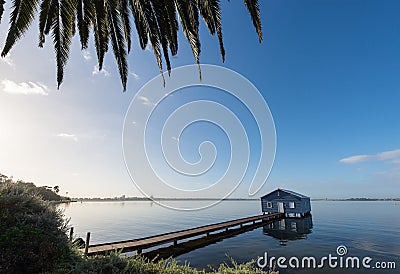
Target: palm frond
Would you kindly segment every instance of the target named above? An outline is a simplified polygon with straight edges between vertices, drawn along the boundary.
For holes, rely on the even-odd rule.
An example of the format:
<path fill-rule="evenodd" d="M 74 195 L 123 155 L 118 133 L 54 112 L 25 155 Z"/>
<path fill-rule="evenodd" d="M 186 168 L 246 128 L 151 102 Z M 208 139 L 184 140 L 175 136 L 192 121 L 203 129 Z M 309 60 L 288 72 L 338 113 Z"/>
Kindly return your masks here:
<path fill-rule="evenodd" d="M 99 70 L 101 70 L 103 66 L 104 55 L 108 50 L 108 37 L 107 17 L 105 5 L 105 0 L 96 0 L 94 4 L 94 8 L 95 14 L 94 19 L 95 21 L 93 25 L 94 29 L 95 43 L 99 66 Z"/>
<path fill-rule="evenodd" d="M 144 11 L 143 15 L 146 25 L 150 42 L 161 74 L 163 73 L 162 59 L 160 47 L 161 46 L 159 29 L 157 24 L 157 20 L 152 6 L 150 2 L 151 1 L 143 0 L 137 0 L 138 4 L 139 2 L 141 7 L 140 10 Z M 165 85 L 165 80 L 163 76 L 163 82 Z"/>
<path fill-rule="evenodd" d="M 213 35 L 217 32 L 220 48 L 220 52 L 223 62 L 225 59 L 225 50 L 223 42 L 222 28 L 221 23 L 221 17 L 220 4 L 219 0 L 198 0 L 197 3 L 199 8 L 200 14 L 205 22 L 207 27 L 212 35 Z"/>
<path fill-rule="evenodd" d="M 45 42 L 45 37 L 49 32 L 51 27 L 51 23 L 55 14 L 55 1 L 53 0 L 43 0 L 40 6 L 39 21 L 39 47 L 43 47 L 43 45 Z"/>
<path fill-rule="evenodd" d="M 126 86 L 128 73 L 127 52 L 125 45 L 124 29 L 123 25 L 119 11 L 118 4 L 119 6 L 118 0 L 108 0 L 107 3 L 107 7 L 108 23 L 109 33 L 111 37 L 111 41 L 113 49 L 114 55 L 116 59 L 120 76 L 122 83 L 124 91 L 126 90 Z"/>
<path fill-rule="evenodd" d="M 132 46 L 131 37 L 132 28 L 131 19 L 133 18 L 141 49 L 145 49 L 150 44 L 161 74 L 163 73 L 163 57 L 169 74 L 171 70 L 170 55 L 175 56 L 178 51 L 178 33 L 179 29 L 178 16 L 182 30 L 188 41 L 199 69 L 201 79 L 200 62 L 201 45 L 199 34 L 199 16 L 204 21 L 211 35 L 217 34 L 222 60 L 225 61 L 225 50 L 223 41 L 220 0 L 11 0 L 10 24 L 4 47 L 0 55 L 4 57 L 27 30 L 33 21 L 39 5 L 39 47 L 43 46 L 46 37 L 51 31 L 56 57 L 58 87 L 62 83 L 64 75 L 64 69 L 69 56 L 70 48 L 75 31 L 75 22 L 76 22 L 80 39 L 81 49 L 87 48 L 90 34 L 90 28 L 93 28 L 94 42 L 100 71 L 103 67 L 104 56 L 108 50 L 108 43 L 110 39 L 124 90 L 126 89 L 128 74 L 128 65 L 127 56 Z M 260 42 L 262 41 L 262 34 L 259 4 L 259 0 L 243 0 L 250 15 Z M 5 0 L 0 0 L 0 23 L 4 12 Z"/>
<path fill-rule="evenodd" d="M 36 12 L 39 0 L 14 0 L 12 6 L 12 10 L 10 18 L 10 27 L 7 36 L 5 44 L 1 54 L 2 57 L 6 56 L 11 49 L 19 38 L 26 32 L 32 22 L 34 18 L 35 12 Z"/>
<path fill-rule="evenodd" d="M 199 29 L 198 10 L 193 0 L 174 0 L 175 4 L 181 23 L 183 31 L 188 40 L 192 50 L 195 60 L 198 65 L 198 69 L 201 77 L 199 57 L 201 50 L 201 46 L 199 36 Z"/>
<path fill-rule="evenodd" d="M 74 0 L 53 0 L 55 9 L 55 16 L 53 16 L 52 25 L 51 25 L 53 40 L 54 47 L 56 55 L 57 77 L 58 89 L 61 84 L 63 80 L 65 66 L 68 59 L 72 38 L 74 34 L 75 15 L 76 1 Z"/>
<path fill-rule="evenodd" d="M 161 2 L 163 1 L 155 1 L 153 0 L 152 3 L 153 8 L 155 16 L 157 21 L 156 21 L 159 32 L 159 41 L 161 42 L 161 46 L 163 50 L 164 59 L 166 62 L 168 73 L 170 74 L 171 70 L 171 66 L 170 62 L 168 49 L 169 47 L 169 42 L 170 30 L 168 27 L 168 22 L 166 21 L 165 6 Z"/>
<path fill-rule="evenodd" d="M 144 7 L 139 0 L 130 0 L 130 6 L 134 19 L 136 30 L 138 34 L 140 45 L 143 50 L 147 47 L 148 41 L 148 37 L 149 29 L 148 29 L 146 20 L 145 16 Z"/>
<path fill-rule="evenodd" d="M 65 54 L 63 54 L 62 41 L 61 42 L 62 37 L 61 30 L 60 14 L 59 16 L 60 10 L 60 4 L 58 0 L 53 0 L 54 4 L 54 9 L 55 15 L 53 18 L 51 26 L 52 32 L 53 42 L 56 56 L 56 60 L 57 68 L 61 68 L 63 63 L 64 63 L 64 58 Z M 61 69 L 57 69 L 57 81 L 58 83 L 62 82 L 63 78 L 63 74 Z"/>
<path fill-rule="evenodd" d="M 44 35 L 48 35 L 49 34 L 52 27 L 53 22 L 54 18 L 54 17 L 58 16 L 57 6 L 58 2 L 58 0 L 51 0 L 51 2 L 49 10 L 47 16 L 48 16 L 44 30 Z"/>
<path fill-rule="evenodd" d="M 129 0 L 119 0 L 118 5 L 118 10 L 120 15 L 121 23 L 123 27 L 124 32 L 125 40 L 127 44 L 128 53 L 130 52 L 131 48 L 131 28 L 130 15 Z"/>
<path fill-rule="evenodd" d="M 61 0 L 60 10 L 60 14 L 62 25 L 62 38 L 63 48 L 66 54 L 65 58 L 66 58 L 64 65 L 68 59 L 70 48 L 72 41 L 72 37 L 74 36 L 75 32 L 75 18 L 76 4 L 77 4 L 76 0 Z"/>
<path fill-rule="evenodd" d="M 4 6 L 6 2 L 4 1 L 6 0 L 0 0 L 0 22 L 1 24 L 2 17 L 4 10 Z"/>
<path fill-rule="evenodd" d="M 221 13 L 219 3 L 218 1 L 211 1 L 215 3 L 215 4 L 211 6 L 211 8 L 217 31 L 217 34 L 219 42 L 220 48 L 220 52 L 222 59 L 223 63 L 225 60 L 225 50 L 223 40 L 222 28 L 221 19 Z"/>
<path fill-rule="evenodd" d="M 92 23 L 93 17 L 93 10 L 94 6 L 93 1 L 87 0 L 77 0 L 76 7 L 76 14 L 77 22 L 79 37 L 80 37 L 81 49 L 86 49 L 88 46 L 89 34 L 89 30 Z"/>
<path fill-rule="evenodd" d="M 262 29 L 261 25 L 260 12 L 258 0 L 244 0 L 246 6 L 251 16 L 253 23 L 258 35 L 259 41 L 262 42 Z"/>
<path fill-rule="evenodd" d="M 175 6 L 173 2 L 169 0 L 162 0 L 162 4 L 164 8 L 164 13 L 166 17 L 168 31 L 167 36 L 171 53 L 173 56 L 177 54 L 178 50 L 178 42 L 177 35 L 179 28 L 176 12 Z"/>

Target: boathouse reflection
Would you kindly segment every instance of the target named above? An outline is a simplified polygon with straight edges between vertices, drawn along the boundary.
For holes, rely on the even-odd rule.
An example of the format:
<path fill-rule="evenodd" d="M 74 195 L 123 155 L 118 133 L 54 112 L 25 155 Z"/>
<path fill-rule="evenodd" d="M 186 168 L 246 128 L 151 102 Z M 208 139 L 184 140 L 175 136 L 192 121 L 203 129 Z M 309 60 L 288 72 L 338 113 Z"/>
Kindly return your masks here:
<path fill-rule="evenodd" d="M 312 219 L 312 215 L 309 215 L 303 218 L 286 218 L 272 222 L 263 226 L 263 234 L 270 236 L 279 240 L 281 245 L 286 245 L 288 241 L 292 241 L 297 240 L 306 239 L 308 234 L 312 233 L 313 224 Z"/>

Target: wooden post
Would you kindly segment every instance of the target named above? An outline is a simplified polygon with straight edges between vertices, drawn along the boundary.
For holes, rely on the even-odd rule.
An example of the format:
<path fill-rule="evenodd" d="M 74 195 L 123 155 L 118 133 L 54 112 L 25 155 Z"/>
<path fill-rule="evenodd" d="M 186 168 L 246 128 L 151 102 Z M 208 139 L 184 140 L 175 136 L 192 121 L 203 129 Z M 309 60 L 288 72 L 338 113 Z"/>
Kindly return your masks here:
<path fill-rule="evenodd" d="M 225 232 L 228 232 L 228 228 L 229 227 L 225 228 Z"/>
<path fill-rule="evenodd" d="M 210 234 L 208 231 L 206 234 L 206 236 L 207 238 Z"/>
<path fill-rule="evenodd" d="M 243 228 L 243 224 L 240 224 L 240 228 Z"/>
<path fill-rule="evenodd" d="M 177 240 L 175 238 L 173 244 L 175 247 L 177 244 Z"/>
<path fill-rule="evenodd" d="M 138 256 L 140 254 L 142 254 L 142 249 L 138 249 L 137 252 Z"/>
<path fill-rule="evenodd" d="M 86 256 L 88 255 L 88 251 L 90 239 L 90 232 L 87 232 L 85 246 L 85 250 L 84 255 Z"/>
<path fill-rule="evenodd" d="M 70 233 L 69 238 L 71 242 L 73 241 L 73 237 L 74 229 L 72 226 L 70 229 Z"/>

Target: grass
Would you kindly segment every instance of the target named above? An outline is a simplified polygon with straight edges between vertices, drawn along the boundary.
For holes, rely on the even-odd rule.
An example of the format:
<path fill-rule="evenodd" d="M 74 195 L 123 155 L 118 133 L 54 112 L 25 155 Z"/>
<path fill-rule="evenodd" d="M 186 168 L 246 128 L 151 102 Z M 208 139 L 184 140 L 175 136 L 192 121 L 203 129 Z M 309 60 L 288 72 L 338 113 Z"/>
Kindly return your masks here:
<path fill-rule="evenodd" d="M 78 253 L 73 257 L 68 261 L 61 263 L 54 273 L 68 273 L 72 274 L 85 273 L 102 273 L 106 274 L 117 273 L 132 273 L 155 274 L 209 274 L 213 273 L 224 274 L 277 274 L 280 272 L 274 271 L 265 271 L 255 267 L 255 260 L 241 264 L 237 263 L 234 259 L 230 258 L 230 263 L 223 263 L 217 268 L 209 267 L 209 270 L 192 268 L 189 263 L 181 264 L 175 259 L 150 260 L 141 256 L 126 257 L 116 252 L 111 253 L 111 254 L 104 256 L 85 257 Z"/>

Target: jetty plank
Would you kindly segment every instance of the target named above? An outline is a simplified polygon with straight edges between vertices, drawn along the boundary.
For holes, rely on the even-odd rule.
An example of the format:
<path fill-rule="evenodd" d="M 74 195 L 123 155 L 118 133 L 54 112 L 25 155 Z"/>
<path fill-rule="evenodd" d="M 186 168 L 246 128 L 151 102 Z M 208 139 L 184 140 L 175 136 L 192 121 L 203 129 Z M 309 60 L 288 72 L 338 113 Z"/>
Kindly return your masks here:
<path fill-rule="evenodd" d="M 122 250 L 122 252 L 137 251 L 141 253 L 143 249 L 152 247 L 170 242 L 175 242 L 179 240 L 186 239 L 204 234 L 208 234 L 215 231 L 222 230 L 237 226 L 240 226 L 247 223 L 274 219 L 279 219 L 283 217 L 283 213 L 273 213 L 267 214 L 259 215 L 228 221 L 207 225 L 197 227 L 189 229 L 172 232 L 141 238 L 123 241 L 91 245 L 85 248 L 85 254 L 90 256 L 93 255 L 103 254 L 115 250 Z"/>

